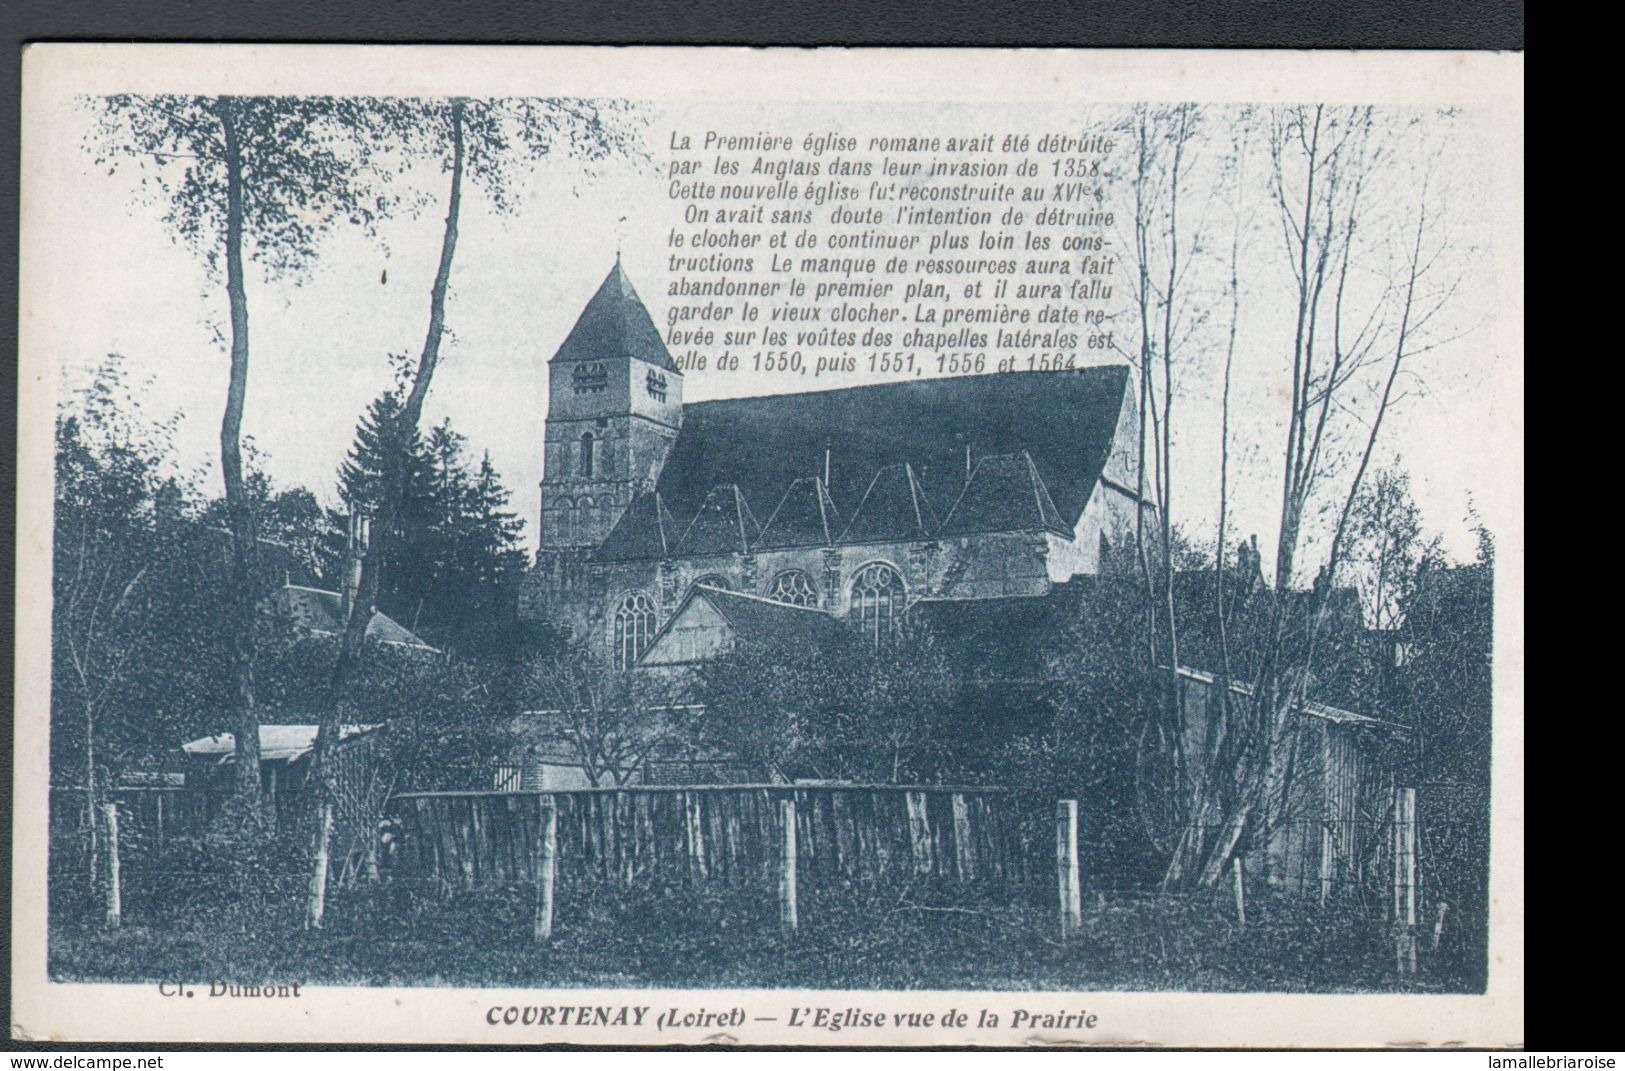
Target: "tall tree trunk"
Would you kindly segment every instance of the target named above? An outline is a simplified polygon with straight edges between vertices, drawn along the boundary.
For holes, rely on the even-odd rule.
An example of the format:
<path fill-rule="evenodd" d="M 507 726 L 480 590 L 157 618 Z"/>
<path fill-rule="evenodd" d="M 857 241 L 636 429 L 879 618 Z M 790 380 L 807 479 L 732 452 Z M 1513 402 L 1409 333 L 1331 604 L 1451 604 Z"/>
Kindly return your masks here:
<path fill-rule="evenodd" d="M 253 512 L 244 483 L 241 446 L 241 428 L 246 395 L 249 358 L 248 317 L 242 251 L 244 220 L 242 157 L 236 99 L 219 97 L 214 106 L 222 128 L 225 154 L 227 209 L 225 236 L 226 283 L 229 301 L 231 338 L 229 385 L 220 438 L 222 466 L 232 546 L 232 583 L 228 590 L 232 668 L 234 673 L 236 784 L 238 797 L 257 814 L 261 806 L 259 724 L 255 700 L 254 669 L 255 601 L 253 587 L 256 536 Z"/>
<path fill-rule="evenodd" d="M 95 732 L 95 712 L 93 703 L 87 699 L 85 703 L 86 760 L 86 775 L 85 790 L 87 827 L 89 835 L 88 875 L 92 892 L 94 892 L 99 873 L 101 841 L 98 824 L 100 798 L 97 787 L 94 736 Z"/>
<path fill-rule="evenodd" d="M 1178 672 L 1180 661 L 1174 585 L 1175 565 L 1173 552 L 1172 509 L 1172 421 L 1174 402 L 1172 378 L 1173 321 L 1177 311 L 1176 290 L 1178 285 L 1180 172 L 1187 141 L 1189 137 L 1190 105 L 1182 105 L 1179 112 L 1179 126 L 1175 134 L 1169 189 L 1169 218 L 1168 229 L 1169 259 L 1165 296 L 1162 309 L 1162 364 L 1163 396 L 1161 408 L 1161 484 L 1159 491 L 1163 553 L 1164 612 L 1167 622 L 1169 668 L 1172 703 L 1178 704 Z M 1173 724 L 1179 726 L 1182 720 L 1176 709 Z"/>
<path fill-rule="evenodd" d="M 319 725 L 315 751 L 315 766 L 322 789 L 317 798 L 335 799 L 336 794 L 331 775 L 333 753 L 339 741 L 350 690 L 364 658 L 366 631 L 377 602 L 381 575 L 388 560 L 402 511 L 408 481 L 407 449 L 417 430 L 426 398 L 439 358 L 444 329 L 445 304 L 458 236 L 465 155 L 462 100 L 453 100 L 449 112 L 453 155 L 448 206 L 438 267 L 430 292 L 430 312 L 425 341 L 407 399 L 398 414 L 384 444 L 387 469 L 378 522 L 372 525 L 373 543 L 364 562 L 359 595 L 343 635 L 340 652 L 330 679 L 329 696 Z"/>
<path fill-rule="evenodd" d="M 1137 557 L 1145 593 L 1145 645 L 1148 673 L 1154 676 L 1157 668 L 1157 613 L 1153 575 L 1145 529 L 1146 467 L 1148 452 L 1148 435 L 1147 420 L 1153 419 L 1151 400 L 1151 335 L 1148 255 L 1147 246 L 1146 187 L 1149 169 L 1149 147 L 1144 110 L 1138 116 L 1135 191 L 1135 237 L 1138 278 L 1137 304 L 1140 323 L 1140 349 L 1137 373 L 1138 398 L 1136 462 L 1136 515 L 1135 538 Z"/>

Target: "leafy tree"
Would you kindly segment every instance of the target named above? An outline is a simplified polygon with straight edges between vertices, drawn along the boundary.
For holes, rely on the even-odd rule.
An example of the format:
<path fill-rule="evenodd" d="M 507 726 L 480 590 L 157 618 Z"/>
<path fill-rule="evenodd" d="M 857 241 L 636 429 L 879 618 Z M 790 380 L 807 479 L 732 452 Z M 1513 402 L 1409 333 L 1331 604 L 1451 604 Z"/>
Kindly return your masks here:
<path fill-rule="evenodd" d="M 395 456 L 386 456 L 382 499 L 374 530 L 377 554 L 362 571 L 360 606 L 376 606 L 380 587 L 378 562 L 388 563 L 400 516 L 409 498 L 410 466 L 406 448 L 418 433 L 423 410 L 439 361 L 445 332 L 447 301 L 459 235 L 465 180 L 485 193 L 488 202 L 498 213 L 511 213 L 517 202 L 515 184 L 538 161 L 557 152 L 587 163 L 617 157 L 642 159 L 640 121 L 626 103 L 586 100 L 514 98 L 372 101 L 363 105 L 373 112 L 365 124 L 385 129 L 408 156 L 437 161 L 448 176 L 449 185 L 441 248 L 430 292 L 424 343 L 386 444 Z M 350 690 L 365 649 L 366 615 L 355 614 L 347 625 L 318 732 L 315 761 L 318 772 L 328 768 Z"/>
<path fill-rule="evenodd" d="M 333 571 L 338 560 L 335 554 L 337 521 L 320 505 L 313 493 L 303 488 L 276 489 L 265 472 L 253 468 L 246 473 L 245 490 L 257 522 L 258 534 L 252 588 L 256 605 L 284 583 L 312 584 Z M 228 512 L 223 499 L 215 498 L 202 503 L 199 519 L 219 537 L 216 541 L 222 578 L 229 573 L 231 544 Z"/>
<path fill-rule="evenodd" d="M 471 655 L 489 658 L 505 651 L 516 641 L 517 593 L 528 560 L 522 545 L 524 521 L 509 508 L 512 493 L 504 486 L 486 451 L 463 492 L 456 539 L 458 567 L 455 586 L 449 590 L 454 604 L 447 610 L 447 620 L 460 626 L 451 639 Z"/>
<path fill-rule="evenodd" d="M 1423 559 L 1437 555 L 1437 546 L 1427 544 L 1422 537 L 1420 512 L 1410 493 L 1410 475 L 1397 463 L 1376 472 L 1369 485 L 1361 491 L 1352 504 L 1348 526 L 1346 565 L 1360 591 L 1367 621 L 1372 628 L 1385 631 L 1397 628 L 1402 618 L 1402 608 L 1414 592 Z"/>
<path fill-rule="evenodd" d="M 392 443 L 401 406 L 401 389 L 397 387 L 385 391 L 372 401 L 358 423 L 354 442 L 338 473 L 338 492 L 344 507 L 329 518 L 328 558 L 336 565 L 344 560 L 348 514 L 353 510 L 374 518 L 382 514 L 390 464 L 405 466 L 404 487 L 389 540 L 382 540 L 375 525 L 370 553 L 379 582 L 375 606 L 411 628 L 419 615 L 430 575 L 428 537 L 435 510 L 430 484 L 430 459 L 423 438 L 414 433 L 402 444 Z M 328 574 L 333 584 L 341 583 L 339 568 Z"/>
<path fill-rule="evenodd" d="M 62 408 L 57 417 L 53 565 L 51 757 L 53 784 L 82 788 L 90 839 L 90 875 L 94 881 L 98 865 L 97 806 L 121 772 L 174 745 L 177 734 L 195 726 L 198 710 L 222 706 L 219 615 L 210 599 L 209 530 L 197 519 L 196 488 L 176 472 L 167 450 L 174 422 L 147 420 L 124 378 L 120 357 L 109 357 L 88 389 Z"/>
<path fill-rule="evenodd" d="M 1491 754 L 1494 551 L 1487 533 L 1481 531 L 1478 559 L 1470 565 L 1451 565 L 1432 554 L 1422 563 L 1414 585 L 1401 602 L 1404 618 L 1394 709 L 1418 731 L 1417 777 L 1422 780 L 1445 779 L 1488 787 Z"/>
<path fill-rule="evenodd" d="M 220 434 L 222 472 L 232 545 L 233 578 L 223 593 L 231 609 L 239 796 L 254 814 L 259 811 L 258 717 L 254 698 L 254 563 L 258 526 L 244 478 L 242 423 L 248 388 L 250 352 L 246 262 L 256 263 L 267 278 L 298 280 L 324 232 L 342 221 L 367 226 L 384 206 L 379 194 L 359 177 L 367 171 L 373 142 L 363 135 L 376 126 L 373 113 L 345 99 L 312 97 L 223 97 L 119 94 L 96 99 L 98 160 L 111 171 L 137 160 L 147 191 L 165 206 L 165 220 L 176 239 L 200 254 L 212 279 L 223 277 L 228 309 L 229 357 L 228 389 Z"/>
<path fill-rule="evenodd" d="M 423 439 L 415 431 L 400 444 L 389 440 L 396 431 L 401 405 L 401 387 L 397 385 L 386 390 L 372 401 L 358 422 L 354 441 L 338 472 L 338 491 L 346 506 L 374 514 L 382 508 L 386 492 L 387 470 L 391 457 L 404 458 L 407 464 L 406 479 L 409 492 L 403 510 L 403 524 L 423 523 L 429 512 L 424 500 L 428 497 L 429 456 Z"/>

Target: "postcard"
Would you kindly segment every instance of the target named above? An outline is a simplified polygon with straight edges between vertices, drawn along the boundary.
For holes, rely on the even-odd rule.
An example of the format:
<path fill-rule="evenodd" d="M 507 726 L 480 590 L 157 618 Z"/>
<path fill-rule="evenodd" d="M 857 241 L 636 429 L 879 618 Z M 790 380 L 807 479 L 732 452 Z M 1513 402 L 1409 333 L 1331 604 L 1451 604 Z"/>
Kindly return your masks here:
<path fill-rule="evenodd" d="M 40 44 L 25 53 L 12 993 L 17 1040 L 880 1046 L 1521 1046 L 1523 1038 L 1523 63 L 1517 54 Z"/>

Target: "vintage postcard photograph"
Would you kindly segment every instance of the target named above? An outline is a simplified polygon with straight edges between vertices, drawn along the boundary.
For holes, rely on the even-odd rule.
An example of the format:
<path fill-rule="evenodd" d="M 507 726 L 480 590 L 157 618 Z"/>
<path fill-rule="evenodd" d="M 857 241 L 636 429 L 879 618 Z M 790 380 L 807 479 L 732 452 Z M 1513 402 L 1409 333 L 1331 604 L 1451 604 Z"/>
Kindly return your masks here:
<path fill-rule="evenodd" d="M 1523 62 L 1516 54 L 42 45 L 27 50 L 24 85 L 12 1037 L 22 1040 L 821 1045 L 1521 1046 L 1523 1038 Z"/>

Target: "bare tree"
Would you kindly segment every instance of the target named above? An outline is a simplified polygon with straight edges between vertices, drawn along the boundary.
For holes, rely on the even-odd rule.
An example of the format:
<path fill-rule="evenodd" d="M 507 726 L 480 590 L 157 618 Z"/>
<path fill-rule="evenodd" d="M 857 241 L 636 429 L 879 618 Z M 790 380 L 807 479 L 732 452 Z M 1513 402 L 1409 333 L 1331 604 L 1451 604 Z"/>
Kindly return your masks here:
<path fill-rule="evenodd" d="M 682 705 L 681 684 L 641 673 L 617 671 L 584 649 L 576 648 L 559 655 L 529 663 L 525 673 L 526 693 L 534 707 L 554 717 L 592 786 L 623 785 L 639 775 L 652 752 L 674 737 L 677 727 L 675 720 Z"/>
<path fill-rule="evenodd" d="M 1445 270 L 1451 241 L 1437 214 L 1428 166 L 1407 174 L 1389 166 L 1395 143 L 1407 136 L 1406 125 L 1368 109 L 1305 106 L 1276 109 L 1269 121 L 1270 186 L 1295 296 L 1288 360 L 1292 393 L 1282 424 L 1286 434 L 1279 528 L 1268 627 L 1251 674 L 1250 696 L 1231 705 L 1204 793 L 1190 808 L 1193 817 L 1175 859 L 1201 860 L 1201 866 L 1170 876 L 1216 883 L 1244 836 L 1267 836 L 1285 818 L 1296 766 L 1295 721 L 1314 679 L 1317 645 L 1342 555 L 1348 521 L 1409 362 L 1445 340 L 1436 328 L 1457 287 Z M 1293 594 L 1317 508 L 1325 520 L 1322 565 L 1308 603 Z M 1402 188 L 1414 173 L 1407 212 Z"/>
<path fill-rule="evenodd" d="M 1422 562 L 1437 556 L 1436 547 L 1423 539 L 1420 512 L 1410 492 L 1410 477 L 1397 459 L 1393 464 L 1378 470 L 1354 500 L 1348 523 L 1346 569 L 1362 596 L 1366 620 L 1371 628 L 1391 632 L 1401 625 L 1403 608 L 1414 593 Z"/>
<path fill-rule="evenodd" d="M 161 441 L 174 431 L 172 424 L 148 425 L 138 417 L 136 403 L 124 384 L 119 358 L 110 357 L 77 402 L 58 413 L 56 428 L 55 506 L 53 519 L 52 704 L 53 775 L 67 770 L 61 757 L 78 745 L 81 752 L 89 881 L 96 882 L 100 869 L 100 808 L 105 783 L 116 774 L 143 714 L 151 715 L 132 694 L 145 663 L 153 657 L 160 609 L 152 593 L 175 550 L 175 532 L 157 507 L 167 491 L 177 498 L 184 492 L 164 480 Z"/>
<path fill-rule="evenodd" d="M 1242 113 L 1232 127 L 1236 140 L 1225 174 L 1231 194 L 1227 293 L 1230 308 L 1226 331 L 1220 393 L 1220 431 L 1218 509 L 1211 611 L 1218 650 L 1219 671 L 1224 682 L 1236 679 L 1230 625 L 1237 598 L 1227 574 L 1231 447 L 1231 401 L 1238 330 L 1241 317 L 1240 259 L 1244 240 L 1253 219 L 1247 205 L 1247 169 L 1253 124 L 1251 113 Z M 1216 766 L 1234 715 L 1232 709 L 1237 697 L 1228 686 L 1217 689 L 1220 711 L 1212 732 L 1206 734 L 1202 753 L 1191 761 L 1191 785 L 1173 807 L 1183 828 L 1204 821 L 1213 778 L 1223 774 Z M 1193 863 L 1192 853 L 1200 848 L 1200 840 L 1186 837 L 1179 841 L 1164 878 L 1165 887 L 1178 881 Z M 1256 570 L 1255 548 L 1239 546 L 1237 585 L 1249 585 Z M 1171 687 L 1180 716 L 1175 720 L 1180 737 L 1185 736 L 1184 707 L 1177 702 L 1179 684 L 1176 678 Z"/>
<path fill-rule="evenodd" d="M 1202 764 L 1186 754 L 1176 670 L 1182 663 L 1176 571 L 1178 537 L 1174 527 L 1176 414 L 1188 374 L 1200 372 L 1209 292 L 1217 282 L 1205 277 L 1218 266 L 1204 250 L 1211 221 L 1211 202 L 1232 178 L 1229 157 L 1208 142 L 1202 109 L 1192 103 L 1169 106 L 1139 105 L 1128 118 L 1132 160 L 1128 177 L 1133 199 L 1131 244 L 1133 267 L 1129 288 L 1134 307 L 1133 346 L 1123 351 L 1136 373 L 1141 420 L 1137 448 L 1136 554 L 1144 595 L 1144 648 L 1148 673 L 1164 682 L 1140 733 L 1140 755 L 1147 782 L 1141 786 L 1140 807 L 1148 833 L 1170 851 L 1183 821 L 1179 803 L 1200 791 L 1192 782 L 1202 776 Z"/>

